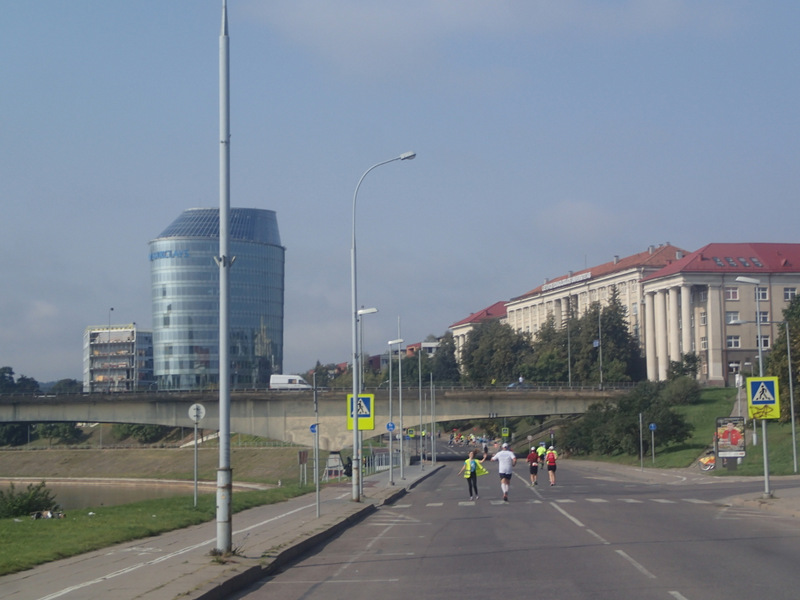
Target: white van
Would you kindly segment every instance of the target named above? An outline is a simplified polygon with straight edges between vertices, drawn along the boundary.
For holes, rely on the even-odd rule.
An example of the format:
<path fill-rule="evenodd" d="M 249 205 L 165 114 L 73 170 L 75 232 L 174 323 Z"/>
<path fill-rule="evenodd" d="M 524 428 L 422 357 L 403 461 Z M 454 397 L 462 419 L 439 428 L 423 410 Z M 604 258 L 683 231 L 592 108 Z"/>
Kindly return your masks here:
<path fill-rule="evenodd" d="M 273 374 L 270 378 L 270 389 L 279 390 L 309 390 L 313 388 L 305 381 L 303 377 L 296 375 L 291 375 Z"/>

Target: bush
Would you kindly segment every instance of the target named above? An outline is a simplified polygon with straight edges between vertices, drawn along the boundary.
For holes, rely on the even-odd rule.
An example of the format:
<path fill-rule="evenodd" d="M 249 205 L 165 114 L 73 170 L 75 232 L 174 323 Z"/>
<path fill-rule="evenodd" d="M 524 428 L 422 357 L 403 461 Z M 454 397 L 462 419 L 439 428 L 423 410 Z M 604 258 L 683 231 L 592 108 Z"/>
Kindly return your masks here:
<path fill-rule="evenodd" d="M 13 483 L 10 484 L 9 490 L 5 491 L 0 490 L 0 518 L 9 518 L 13 517 L 26 516 L 39 511 L 54 511 L 59 508 L 49 490 L 46 489 L 44 481 L 36 485 L 30 483 L 25 490 L 17 492 Z"/>

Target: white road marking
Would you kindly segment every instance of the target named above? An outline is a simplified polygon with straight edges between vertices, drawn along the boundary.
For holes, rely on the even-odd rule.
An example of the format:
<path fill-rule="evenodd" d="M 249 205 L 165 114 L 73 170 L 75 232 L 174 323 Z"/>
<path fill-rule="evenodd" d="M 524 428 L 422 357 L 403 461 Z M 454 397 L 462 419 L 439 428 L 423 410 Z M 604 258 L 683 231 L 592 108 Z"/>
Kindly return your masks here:
<path fill-rule="evenodd" d="M 642 565 L 635 560 L 622 550 L 616 550 L 617 553 L 624 558 L 638 570 L 647 577 L 651 579 L 656 579 L 656 576 L 651 573 Z"/>

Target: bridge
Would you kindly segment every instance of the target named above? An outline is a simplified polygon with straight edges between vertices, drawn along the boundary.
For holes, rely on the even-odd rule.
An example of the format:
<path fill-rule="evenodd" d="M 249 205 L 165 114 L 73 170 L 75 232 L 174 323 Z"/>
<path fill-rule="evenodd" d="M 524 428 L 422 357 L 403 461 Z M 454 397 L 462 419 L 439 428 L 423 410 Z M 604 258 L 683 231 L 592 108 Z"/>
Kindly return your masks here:
<path fill-rule="evenodd" d="M 51 395 L 47 396 L 0 394 L 0 423 L 84 422 L 153 424 L 174 427 L 195 427 L 188 410 L 194 404 L 202 404 L 206 414 L 198 426 L 206 430 L 219 430 L 219 411 L 218 392 L 185 391 L 175 392 L 158 391 Z M 544 416 L 582 414 L 593 403 L 617 398 L 628 389 L 543 386 L 523 389 L 487 388 L 434 388 L 433 393 L 436 422 L 497 417 Z M 313 391 L 244 390 L 231 392 L 230 427 L 232 432 L 271 438 L 306 446 L 314 445 L 310 427 L 315 421 Z M 347 430 L 347 389 L 317 391 L 317 409 L 321 450 L 339 450 L 352 444 L 352 430 Z M 403 388 L 403 428 L 420 428 L 420 392 L 418 387 Z M 366 438 L 384 434 L 389 415 L 389 395 L 386 389 L 364 391 L 374 394 L 375 431 L 363 431 Z M 431 423 L 431 388 L 422 388 L 422 424 Z M 392 420 L 399 428 L 399 392 L 394 388 L 392 396 Z"/>

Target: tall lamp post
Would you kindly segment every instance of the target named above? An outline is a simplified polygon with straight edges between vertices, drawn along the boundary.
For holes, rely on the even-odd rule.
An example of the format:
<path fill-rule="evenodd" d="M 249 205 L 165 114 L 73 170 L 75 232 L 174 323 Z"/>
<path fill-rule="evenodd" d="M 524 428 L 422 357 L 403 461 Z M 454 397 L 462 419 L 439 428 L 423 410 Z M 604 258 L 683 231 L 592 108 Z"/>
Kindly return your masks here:
<path fill-rule="evenodd" d="M 388 341 L 389 351 L 389 422 L 392 422 L 393 413 L 392 408 L 392 358 L 393 346 L 397 344 L 401 345 L 404 341 L 402 338 Z M 389 484 L 394 486 L 393 463 L 393 440 L 395 435 L 394 431 L 390 431 L 389 444 L 389 453 L 390 457 L 389 466 Z M 401 430 L 401 445 L 402 443 L 402 428 Z"/>
<path fill-rule="evenodd" d="M 759 291 L 758 287 L 761 282 L 759 279 L 742 276 L 736 278 L 736 282 L 752 284 L 754 288 L 756 304 L 757 350 L 758 348 L 759 377 L 763 377 L 763 358 Z M 764 497 L 768 498 L 772 496 L 769 483 L 769 465 L 767 435 L 766 419 L 762 419 L 762 439 L 763 457 L 764 479 Z"/>
<path fill-rule="evenodd" d="M 360 502 L 360 457 L 361 451 L 359 443 L 359 433 L 357 425 L 358 397 L 360 390 L 358 323 L 357 292 L 356 214 L 357 198 L 360 186 L 367 174 L 377 167 L 396 161 L 410 160 L 416 157 L 416 152 L 407 152 L 393 158 L 375 164 L 364 172 L 358 182 L 354 192 L 352 207 L 351 269 L 351 317 L 353 381 L 352 391 L 353 395 L 352 407 L 353 437 L 353 446 L 352 501 Z"/>

